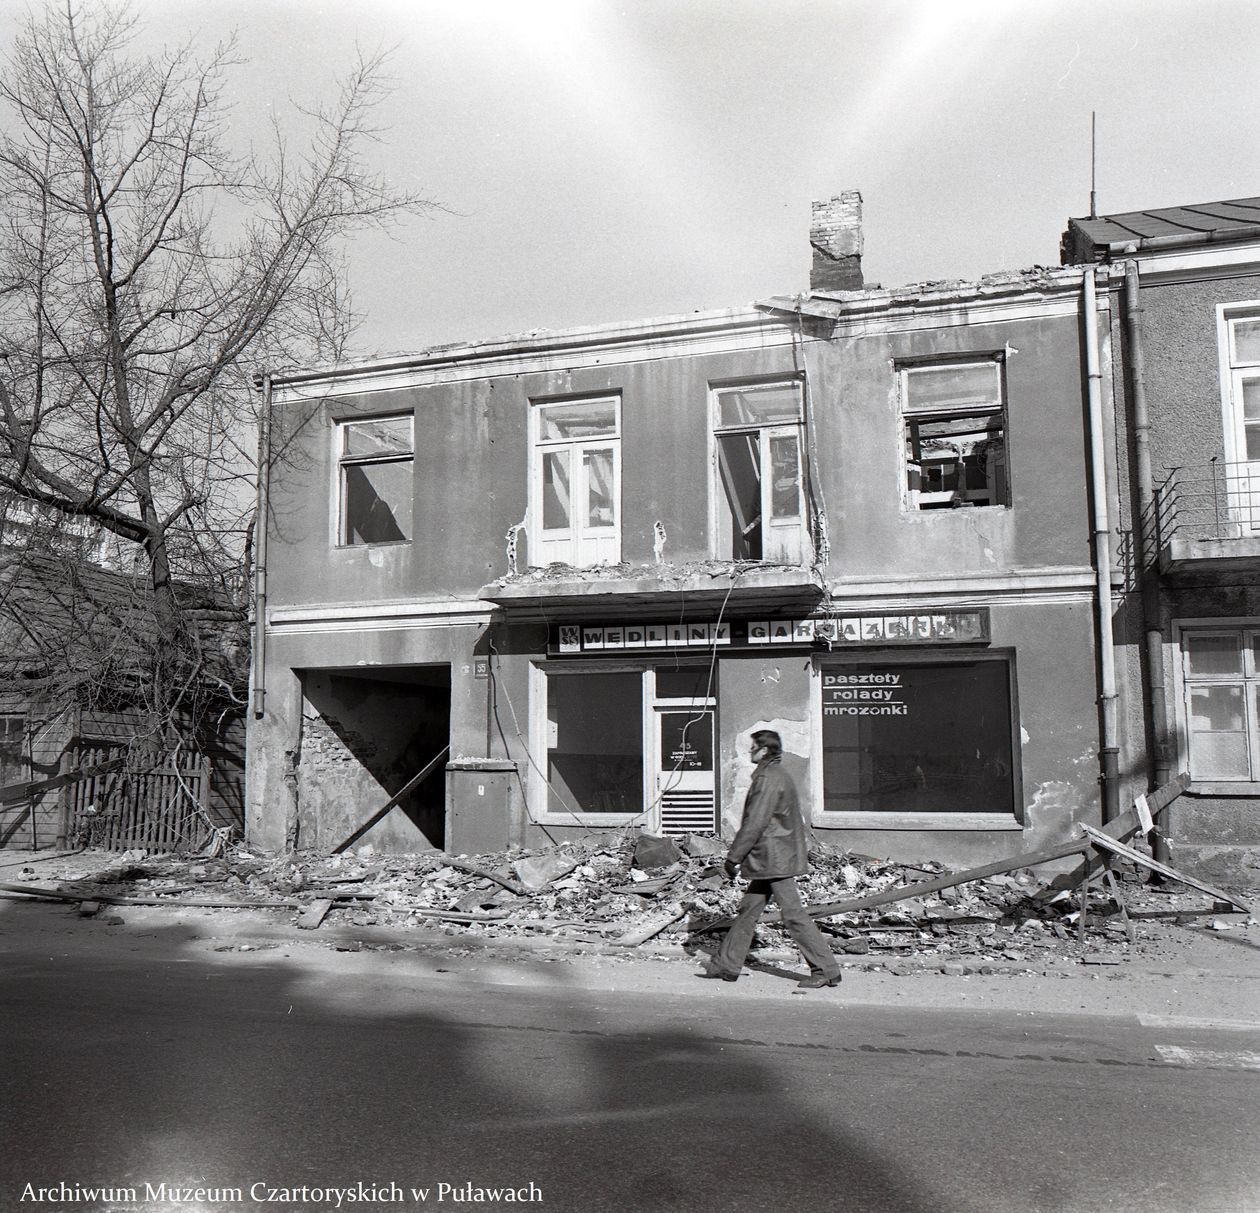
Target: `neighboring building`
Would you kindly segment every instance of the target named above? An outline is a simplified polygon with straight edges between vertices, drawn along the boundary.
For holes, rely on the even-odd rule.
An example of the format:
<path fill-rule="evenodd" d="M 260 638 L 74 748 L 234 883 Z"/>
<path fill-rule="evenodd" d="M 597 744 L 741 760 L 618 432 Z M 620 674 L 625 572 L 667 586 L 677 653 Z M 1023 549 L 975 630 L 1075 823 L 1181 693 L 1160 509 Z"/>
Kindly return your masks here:
<path fill-rule="evenodd" d="M 1087 316 L 1080 270 L 1049 269 L 891 290 L 861 284 L 860 197 L 853 192 L 814 207 L 812 291 L 748 308 L 457 345 L 405 357 L 275 376 L 267 380 L 265 528 L 260 551 L 246 836 L 256 848 L 335 847 L 435 758 L 436 770 L 363 838 L 383 849 L 473 852 L 587 836 L 591 830 L 730 831 L 749 779 L 748 735 L 759 726 L 778 729 L 816 834 L 842 847 L 897 858 L 979 863 L 1066 838 L 1074 822 L 1101 820 L 1099 653 L 1095 570 L 1088 462 L 1115 439 L 1090 433 Z"/>
<path fill-rule="evenodd" d="M 156 740 L 148 737 L 144 652 L 155 634 L 148 579 L 95 566 L 80 559 L 78 546 L 68 545 L 68 552 L 0 547 L 0 788 L 24 796 L 0 804 L 0 847 L 32 849 L 52 846 L 65 828 L 66 789 L 43 790 L 28 798 L 18 785 L 41 782 L 132 749 L 158 751 Z M 193 727 L 186 710 L 176 714 L 188 731 L 182 757 L 199 754 L 209 762 L 210 780 L 203 801 L 210 825 L 241 830 L 243 823 L 245 738 L 241 703 L 245 656 L 243 621 L 215 596 L 180 583 L 177 590 L 202 644 L 203 685 L 184 688 L 186 706 L 199 699 L 199 726 Z M 153 808 L 138 792 L 139 804 Z"/>
<path fill-rule="evenodd" d="M 1192 779 L 1189 791 L 1173 804 L 1166 823 L 1168 853 L 1174 866 L 1235 887 L 1260 886 L 1260 197 L 1071 220 L 1062 245 L 1063 262 L 1098 267 L 1101 295 L 1111 295 L 1113 372 L 1126 529 L 1134 533 L 1133 575 L 1116 613 L 1117 640 L 1129 675 L 1126 690 L 1128 751 L 1123 762 L 1132 794 L 1186 770 Z"/>

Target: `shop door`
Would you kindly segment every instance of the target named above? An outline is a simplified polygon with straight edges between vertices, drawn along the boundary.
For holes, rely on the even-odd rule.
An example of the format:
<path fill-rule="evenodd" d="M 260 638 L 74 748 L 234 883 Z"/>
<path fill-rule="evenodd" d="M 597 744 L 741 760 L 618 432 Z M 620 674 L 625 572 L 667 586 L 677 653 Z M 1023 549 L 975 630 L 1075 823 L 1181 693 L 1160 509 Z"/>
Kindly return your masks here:
<path fill-rule="evenodd" d="M 657 828 L 661 834 L 680 836 L 692 833 L 708 834 L 716 831 L 715 765 L 714 760 L 714 711 L 710 708 L 683 708 L 657 706 L 655 712 L 655 742 L 654 747 L 656 804 L 659 817 Z"/>

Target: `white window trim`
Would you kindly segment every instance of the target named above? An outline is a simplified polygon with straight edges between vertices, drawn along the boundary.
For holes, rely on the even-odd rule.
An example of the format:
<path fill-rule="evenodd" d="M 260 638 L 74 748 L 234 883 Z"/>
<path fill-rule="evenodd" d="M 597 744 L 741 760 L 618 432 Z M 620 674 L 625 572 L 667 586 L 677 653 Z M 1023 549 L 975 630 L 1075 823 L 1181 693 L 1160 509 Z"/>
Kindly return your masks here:
<path fill-rule="evenodd" d="M 1002 418 L 1002 430 L 1006 461 L 1008 501 L 967 507 L 973 509 L 1010 510 L 1013 506 L 1013 495 L 1010 485 L 1010 441 L 1005 359 L 991 355 L 954 358 L 947 357 L 898 365 L 896 369 L 898 397 L 900 492 L 901 507 L 904 514 L 934 516 L 949 514 L 953 511 L 926 509 L 917 504 L 921 497 L 931 495 L 909 489 L 908 459 L 906 449 L 908 419 L 912 417 L 961 416 L 976 415 L 993 410 L 988 406 L 911 410 L 907 407 L 909 376 L 917 372 L 945 368 L 996 367 Z"/>
<path fill-rule="evenodd" d="M 588 448 L 611 448 L 613 455 L 613 495 L 615 523 L 612 528 L 614 549 L 611 559 L 602 563 L 616 564 L 621 560 L 622 540 L 622 401 L 620 392 L 584 396 L 540 397 L 529 401 L 528 501 L 527 505 L 528 527 L 528 558 L 531 565 L 544 565 L 548 562 L 538 558 L 542 552 L 544 532 L 542 473 L 542 451 L 550 449 L 582 450 Z M 541 441 L 540 409 L 552 405 L 578 405 L 612 403 L 614 407 L 614 434 L 590 439 Z M 570 542 L 577 547 L 576 498 L 572 503 L 570 526 Z M 571 483 L 577 484 L 576 468 L 571 468 Z M 579 563 L 568 562 L 579 568 L 596 566 Z"/>
<path fill-rule="evenodd" d="M 717 441 L 721 435 L 756 432 L 762 435 L 762 467 L 768 467 L 768 438 L 792 432 L 797 438 L 799 489 L 801 564 L 808 564 L 812 557 L 812 540 L 809 529 L 808 504 L 806 497 L 807 455 L 805 424 L 805 395 L 807 388 L 803 374 L 772 377 L 715 381 L 709 384 L 708 462 L 710 467 L 707 526 L 708 549 L 711 559 L 728 562 L 733 558 L 724 550 L 722 542 L 721 511 L 725 489 L 722 483 Z M 800 412 L 798 421 L 763 425 L 721 425 L 719 395 L 732 390 L 791 386 L 797 390 Z M 763 477 L 762 486 L 763 520 L 768 517 L 766 505 L 770 491 L 768 481 Z"/>
<path fill-rule="evenodd" d="M 811 806 L 811 823 L 816 827 L 881 831 L 1023 831 L 1024 823 L 1017 814 L 995 813 L 949 814 L 850 812 L 829 811 L 824 808 L 822 675 L 825 667 L 835 668 L 840 664 L 822 655 L 815 655 L 810 666 L 811 757 L 809 764 L 809 802 Z M 980 659 L 1001 661 L 1010 669 L 1010 656 L 1006 653 L 944 652 L 935 649 L 910 652 L 872 649 L 853 654 L 853 664 L 868 664 L 873 661 L 889 665 L 915 665 L 927 662 L 946 662 L 955 659 L 960 663 Z M 1021 801 L 1022 771 L 1017 737 L 1012 736 L 1012 797 L 1018 807 Z"/>
<path fill-rule="evenodd" d="M 1221 418 L 1225 464 L 1236 466 L 1247 462 L 1244 447 L 1240 445 L 1241 419 L 1241 406 L 1234 403 L 1240 399 L 1242 378 L 1260 376 L 1260 363 L 1235 362 L 1232 320 L 1260 318 L 1260 299 L 1219 304 L 1216 308 L 1218 369 L 1221 403 Z M 1236 476 L 1230 475 L 1228 481 L 1231 504 L 1250 517 L 1251 502 L 1241 502 Z"/>
<path fill-rule="evenodd" d="M 1190 772 L 1189 737 L 1184 670 L 1184 651 L 1183 636 L 1188 633 L 1255 629 L 1260 630 L 1260 617 L 1253 616 L 1173 618 L 1171 639 L 1164 646 L 1165 669 L 1173 669 L 1174 705 L 1174 728 L 1178 771 Z M 1215 780 L 1211 781 L 1192 781 L 1187 791 L 1192 794 L 1232 797 L 1260 797 L 1260 781 Z"/>
<path fill-rule="evenodd" d="M 647 820 L 647 813 L 593 813 L 552 811 L 546 774 L 549 760 L 547 729 L 548 718 L 547 676 L 580 676 L 584 673 L 639 673 L 641 677 L 642 779 L 642 803 L 645 809 L 653 800 L 649 785 L 651 765 L 649 757 L 653 743 L 654 712 L 652 706 L 652 668 L 639 662 L 582 662 L 579 666 L 533 661 L 529 666 L 529 745 L 532 756 L 528 786 L 531 803 L 541 807 L 530 816 L 539 824 L 616 828 Z"/>
<path fill-rule="evenodd" d="M 415 411 L 340 417 L 333 419 L 333 456 L 331 470 L 332 480 L 330 498 L 333 505 L 330 521 L 330 542 L 333 547 L 350 550 L 411 545 L 412 539 L 393 540 L 376 543 L 350 543 L 346 532 L 342 469 L 346 464 L 345 443 L 349 425 L 366 422 L 407 419 L 411 426 L 411 450 L 409 454 L 374 457 L 351 457 L 348 462 L 355 465 L 408 462 L 415 467 Z M 414 485 L 411 505 L 414 512 Z M 414 537 L 414 517 L 412 531 Z"/>

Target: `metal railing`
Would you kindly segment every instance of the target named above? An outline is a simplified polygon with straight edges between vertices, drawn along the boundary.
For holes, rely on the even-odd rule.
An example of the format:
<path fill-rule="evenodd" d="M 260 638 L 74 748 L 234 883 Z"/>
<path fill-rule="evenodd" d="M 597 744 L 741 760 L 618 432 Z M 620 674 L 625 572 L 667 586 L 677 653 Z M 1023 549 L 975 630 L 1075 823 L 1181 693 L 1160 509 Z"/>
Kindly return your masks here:
<path fill-rule="evenodd" d="M 1147 528 L 1158 551 L 1175 539 L 1233 539 L 1260 536 L 1260 462 L 1227 462 L 1214 458 L 1208 464 L 1174 468 L 1155 490 L 1153 506 L 1153 527 Z"/>

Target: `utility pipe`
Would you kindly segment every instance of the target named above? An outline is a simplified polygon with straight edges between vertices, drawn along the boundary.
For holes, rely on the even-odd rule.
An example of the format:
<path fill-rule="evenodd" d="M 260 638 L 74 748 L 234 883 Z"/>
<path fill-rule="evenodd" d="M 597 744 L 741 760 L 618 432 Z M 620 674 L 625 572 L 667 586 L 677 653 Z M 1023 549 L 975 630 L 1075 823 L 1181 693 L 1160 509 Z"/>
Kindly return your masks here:
<path fill-rule="evenodd" d="M 1150 445 L 1150 420 L 1145 388 L 1144 347 L 1139 267 L 1136 259 L 1125 263 L 1124 314 L 1128 357 L 1137 478 L 1138 510 L 1135 526 L 1138 546 L 1137 568 L 1141 577 L 1147 710 L 1154 754 L 1152 774 L 1154 787 L 1163 787 L 1172 778 L 1167 727 L 1167 691 L 1163 649 L 1162 598 L 1158 572 L 1158 526 Z M 1157 832 L 1153 838 L 1154 856 L 1159 862 L 1168 863 L 1168 848 L 1164 834 Z M 1170 806 L 1164 817 L 1165 829 L 1172 811 Z"/>
<path fill-rule="evenodd" d="M 1102 734 L 1102 815 L 1104 824 L 1119 817 L 1119 779 L 1116 675 L 1112 615 L 1110 530 L 1105 462 L 1104 429 L 1098 332 L 1095 271 L 1089 265 L 1084 271 L 1082 280 L 1086 357 L 1094 547 L 1099 644 L 1099 669 Z"/>
<path fill-rule="evenodd" d="M 262 393 L 256 476 L 257 492 L 254 544 L 254 622 L 252 707 L 255 719 L 262 719 L 265 710 L 266 678 L 267 547 L 269 512 L 269 476 L 270 472 L 272 381 L 270 374 L 264 374 L 253 381 Z"/>

